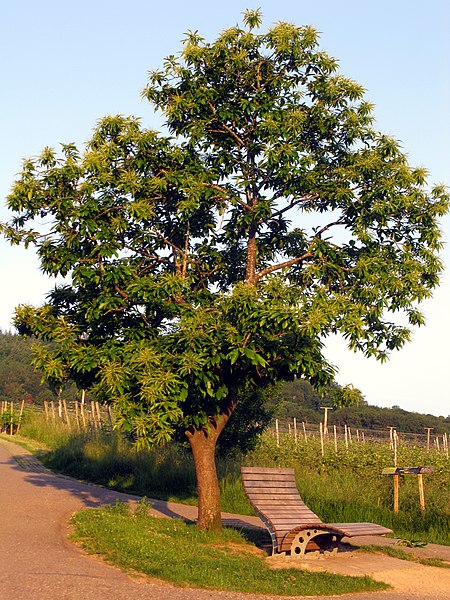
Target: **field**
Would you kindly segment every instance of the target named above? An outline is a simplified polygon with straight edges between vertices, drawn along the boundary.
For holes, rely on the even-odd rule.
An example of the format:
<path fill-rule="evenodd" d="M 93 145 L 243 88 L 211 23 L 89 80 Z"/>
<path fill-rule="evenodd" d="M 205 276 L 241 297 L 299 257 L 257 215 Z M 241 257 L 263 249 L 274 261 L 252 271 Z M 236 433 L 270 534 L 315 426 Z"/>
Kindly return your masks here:
<path fill-rule="evenodd" d="M 370 521 L 382 524 L 393 529 L 396 536 L 410 542 L 421 541 L 450 545 L 450 461 L 444 452 L 401 443 L 394 449 L 386 442 L 362 441 L 346 444 L 341 440 L 336 444 L 332 439 L 322 442 L 318 438 L 296 439 L 291 435 L 274 435 L 269 433 L 263 435 L 255 451 L 245 456 L 237 453 L 217 460 L 222 496 L 222 507 L 224 511 L 252 515 L 252 510 L 244 494 L 239 473 L 240 465 L 295 467 L 298 487 L 306 503 L 325 521 L 337 522 Z M 25 418 L 20 433 L 43 443 L 53 449 L 42 458 L 52 468 L 78 478 L 148 497 L 176 500 L 196 504 L 195 473 L 189 451 L 180 445 L 173 444 L 150 451 L 136 452 L 125 439 L 95 429 L 82 433 L 71 432 L 61 423 L 46 421 L 42 414 Z M 434 465 L 434 474 L 424 476 L 426 510 L 422 512 L 419 505 L 417 477 L 412 475 L 401 476 L 399 513 L 393 514 L 393 477 L 380 474 L 383 468 L 393 466 L 395 458 L 399 466 Z"/>

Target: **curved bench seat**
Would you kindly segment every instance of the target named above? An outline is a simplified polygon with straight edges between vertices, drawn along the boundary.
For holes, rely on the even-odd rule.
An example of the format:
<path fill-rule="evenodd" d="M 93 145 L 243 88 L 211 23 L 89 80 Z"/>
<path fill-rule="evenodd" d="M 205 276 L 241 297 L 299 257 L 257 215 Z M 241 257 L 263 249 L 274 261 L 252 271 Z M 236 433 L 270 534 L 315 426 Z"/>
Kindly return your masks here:
<path fill-rule="evenodd" d="M 269 531 L 272 541 L 273 553 L 284 553 L 293 556 L 303 556 L 308 552 L 333 553 L 337 551 L 340 542 L 343 537 L 349 537 L 367 535 L 382 535 L 392 533 L 390 529 L 383 526 L 371 523 L 324 523 L 303 501 L 296 486 L 294 469 L 267 468 L 253 467 L 242 467 L 241 472 L 244 489 L 252 505 Z"/>

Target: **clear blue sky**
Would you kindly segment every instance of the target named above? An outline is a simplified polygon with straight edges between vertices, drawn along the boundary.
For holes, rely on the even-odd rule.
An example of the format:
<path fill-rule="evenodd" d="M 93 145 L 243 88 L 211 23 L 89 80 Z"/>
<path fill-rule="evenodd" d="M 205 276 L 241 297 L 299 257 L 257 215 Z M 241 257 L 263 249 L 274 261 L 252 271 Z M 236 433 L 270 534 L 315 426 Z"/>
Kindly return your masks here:
<path fill-rule="evenodd" d="M 0 221 L 8 218 L 3 200 L 7 194 L 24 157 L 36 154 L 44 147 L 72 141 L 83 145 L 100 116 L 118 113 L 140 115 L 146 126 L 157 128 L 159 121 L 149 105 L 139 98 L 149 70 L 161 66 L 164 57 L 178 51 L 184 32 L 197 29 L 206 38 L 213 39 L 219 31 L 236 23 L 245 8 L 262 7 L 265 25 L 281 20 L 314 25 L 321 33 L 321 47 L 340 61 L 341 71 L 361 83 L 367 89 L 367 98 L 375 104 L 378 129 L 402 141 L 412 164 L 425 166 L 430 174 L 430 182 L 450 183 L 450 2 L 446 0 L 379 0 L 371 2 L 323 0 L 229 1 L 220 3 L 198 1 L 165 3 L 139 0 L 96 0 L 72 2 L 49 0 L 2 0 L 0 28 L 0 73 L 2 85 L 0 100 Z M 385 406 L 399 405 L 407 409 L 446 415 L 450 415 L 450 395 L 447 378 L 450 331 L 450 277 L 446 271 L 441 287 L 425 306 L 428 326 L 416 332 L 412 343 L 383 366 L 346 352 L 338 340 L 329 342 L 329 355 L 340 370 L 338 381 L 343 384 L 351 382 L 360 387 L 370 403 Z M 0 241 L 0 328 L 9 329 L 14 306 L 22 302 L 41 303 L 50 285 L 40 273 L 32 253 L 19 249 L 11 249 Z M 450 237 L 450 220 L 448 216 L 442 223 L 447 244 Z M 450 265 L 448 244 L 443 254 L 446 265 Z"/>

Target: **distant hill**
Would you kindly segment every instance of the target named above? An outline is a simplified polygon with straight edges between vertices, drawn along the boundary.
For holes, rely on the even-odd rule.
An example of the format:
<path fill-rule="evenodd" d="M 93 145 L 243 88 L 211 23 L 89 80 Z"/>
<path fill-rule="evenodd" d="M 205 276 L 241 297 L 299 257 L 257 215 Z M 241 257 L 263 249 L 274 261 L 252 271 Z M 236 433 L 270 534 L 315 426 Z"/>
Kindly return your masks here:
<path fill-rule="evenodd" d="M 34 341 L 11 333 L 5 333 L 0 330 L 0 401 L 18 402 L 24 399 L 41 405 L 45 400 L 49 401 L 55 398 L 55 391 L 45 384 L 41 384 L 41 374 L 33 369 L 31 364 L 32 358 L 31 347 Z M 76 394 L 75 386 L 71 386 L 66 390 L 64 390 L 62 396 L 68 400 L 73 399 Z"/>
<path fill-rule="evenodd" d="M 425 427 L 433 427 L 433 434 L 450 433 L 450 416 L 445 417 L 406 411 L 397 406 L 390 408 L 382 408 L 362 402 L 357 406 L 331 410 L 328 414 L 328 421 L 330 425 L 347 425 L 354 428 L 380 430 L 390 427 L 394 427 L 400 432 L 425 434 Z M 298 379 L 290 382 L 285 382 L 276 396 L 270 403 L 270 408 L 274 409 L 276 417 L 280 419 L 291 419 L 295 417 L 298 421 L 304 421 L 311 424 L 323 421 L 324 411 L 319 408 L 323 406 L 333 406 L 329 398 L 320 396 L 307 381 Z"/>

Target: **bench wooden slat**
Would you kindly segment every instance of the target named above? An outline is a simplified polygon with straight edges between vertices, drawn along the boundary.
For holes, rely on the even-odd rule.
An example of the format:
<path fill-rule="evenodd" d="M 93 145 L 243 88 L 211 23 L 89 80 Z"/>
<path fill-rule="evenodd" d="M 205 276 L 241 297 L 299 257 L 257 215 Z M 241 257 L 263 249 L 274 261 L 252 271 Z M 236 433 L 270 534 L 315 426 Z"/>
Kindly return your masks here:
<path fill-rule="evenodd" d="M 287 474 L 287 468 L 257 467 L 241 467 L 241 473 L 246 475 L 251 474 L 259 473 L 267 475 L 278 474 Z"/>
<path fill-rule="evenodd" d="M 250 472 L 244 475 L 247 481 L 255 480 L 255 479 L 267 481 L 292 480 L 294 479 L 292 475 L 284 472 L 265 474 L 266 473 Z"/>
<path fill-rule="evenodd" d="M 245 484 L 248 489 L 256 489 L 260 488 L 271 489 L 293 489 L 291 490 L 297 489 L 295 483 L 296 482 L 284 481 L 279 481 L 276 486 L 270 487 L 268 488 L 267 482 L 262 481 L 258 480 L 259 481 L 250 481 Z"/>

